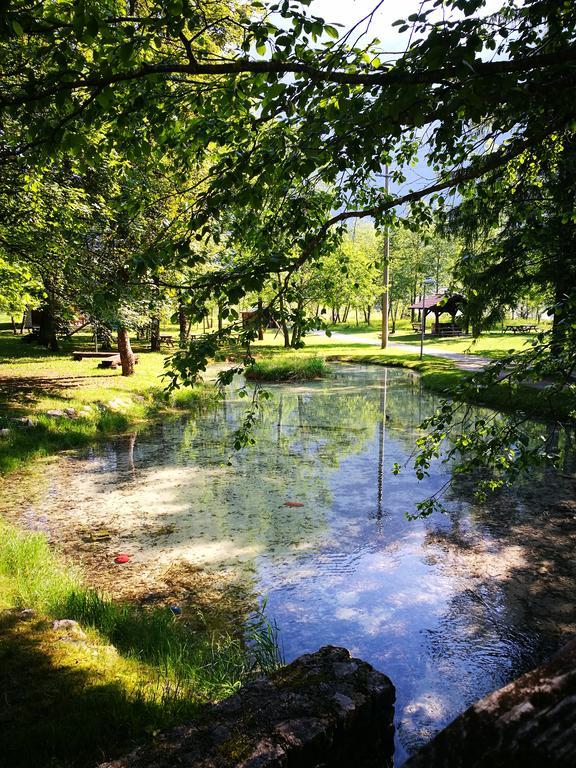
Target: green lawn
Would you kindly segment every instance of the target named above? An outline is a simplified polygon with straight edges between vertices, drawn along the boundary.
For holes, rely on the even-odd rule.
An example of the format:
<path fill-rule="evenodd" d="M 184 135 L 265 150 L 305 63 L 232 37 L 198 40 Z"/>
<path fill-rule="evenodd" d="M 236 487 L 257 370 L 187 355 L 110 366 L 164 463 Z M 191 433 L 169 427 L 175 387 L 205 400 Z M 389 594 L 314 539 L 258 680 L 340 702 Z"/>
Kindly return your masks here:
<path fill-rule="evenodd" d="M 186 407 L 199 401 L 214 398 L 214 392 L 206 386 L 177 390 L 168 398 L 162 376 L 166 354 L 148 352 L 143 344 L 134 343 L 134 350 L 139 356 L 135 376 L 123 377 L 119 369 L 98 369 L 98 360 L 73 361 L 71 349 L 88 346 L 91 337 L 78 335 L 62 343 L 62 350 L 56 355 L 16 335 L 4 324 L 0 329 L 0 430 L 0 473 L 15 469 L 28 459 L 85 444 L 102 434 L 125 431 L 131 424 L 151 418 L 163 410 Z M 73 417 L 48 415 L 48 411 L 60 411 L 74 409 Z M 30 420 L 23 424 L 18 419 Z"/>
<path fill-rule="evenodd" d="M 429 336 L 425 337 L 425 348 L 427 347 L 448 352 L 455 352 L 494 358 L 500 357 L 513 352 L 521 350 L 534 341 L 536 334 L 516 334 L 491 331 L 486 332 L 476 339 L 470 337 L 434 338 Z M 416 334 L 397 333 L 390 337 L 392 342 L 420 346 L 420 336 Z"/>
<path fill-rule="evenodd" d="M 510 332 L 504 333 L 500 331 L 485 331 L 477 340 L 471 337 L 443 338 L 436 338 L 429 335 L 425 337 L 425 348 L 450 352 L 456 352 L 492 358 L 497 358 L 522 349 L 534 341 L 536 334 L 515 334 Z M 376 312 L 370 324 L 349 322 L 345 324 L 329 325 L 328 329 L 338 335 L 331 338 L 325 335 L 310 335 L 305 339 L 306 347 L 316 347 L 320 345 L 339 345 L 343 340 L 337 336 L 343 334 L 348 336 L 361 337 L 367 341 L 379 341 L 381 332 L 380 317 Z M 389 337 L 392 343 L 411 345 L 420 348 L 420 335 L 412 331 L 411 322 L 405 318 L 396 323 L 396 332 Z M 264 342 L 256 342 L 256 345 L 265 345 L 283 346 L 282 334 L 266 330 Z M 514 324 L 521 324 L 520 320 Z"/>

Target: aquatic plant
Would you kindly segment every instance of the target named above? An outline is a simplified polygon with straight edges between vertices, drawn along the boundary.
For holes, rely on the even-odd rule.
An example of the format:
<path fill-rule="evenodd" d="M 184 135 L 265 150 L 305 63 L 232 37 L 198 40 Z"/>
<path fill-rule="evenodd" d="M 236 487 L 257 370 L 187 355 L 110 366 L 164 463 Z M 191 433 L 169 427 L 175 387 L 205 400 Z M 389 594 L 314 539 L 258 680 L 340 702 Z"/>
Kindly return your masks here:
<path fill-rule="evenodd" d="M 293 355 L 281 355 L 260 359 L 246 369 L 245 375 L 249 380 L 264 381 L 288 381 L 317 379 L 329 375 L 329 369 L 324 358 L 315 356 Z"/>

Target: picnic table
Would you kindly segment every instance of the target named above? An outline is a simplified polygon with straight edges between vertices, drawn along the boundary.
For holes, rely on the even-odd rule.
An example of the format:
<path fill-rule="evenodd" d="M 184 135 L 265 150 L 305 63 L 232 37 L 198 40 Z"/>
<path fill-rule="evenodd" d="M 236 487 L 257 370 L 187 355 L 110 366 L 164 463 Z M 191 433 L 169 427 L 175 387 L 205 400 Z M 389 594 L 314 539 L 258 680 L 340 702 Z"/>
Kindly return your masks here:
<path fill-rule="evenodd" d="M 98 366 L 100 368 L 107 368 L 116 369 L 121 363 L 120 353 L 117 353 L 106 358 L 102 359 Z M 137 364 L 139 360 L 138 355 L 133 355 L 134 360 L 134 364 Z"/>
<path fill-rule="evenodd" d="M 172 335 L 160 335 L 159 338 L 160 343 L 172 347 L 174 346 L 174 339 Z"/>
<path fill-rule="evenodd" d="M 74 360 L 79 361 L 84 358 L 88 358 L 103 359 L 114 356 L 119 354 L 117 352 L 109 351 L 103 351 L 99 352 L 88 350 L 73 350 L 72 355 Z"/>
<path fill-rule="evenodd" d="M 525 333 L 536 332 L 538 326 L 534 324 L 522 324 L 520 325 L 509 325 L 505 326 L 505 333 L 510 331 L 515 334 L 520 333 Z"/>
<path fill-rule="evenodd" d="M 101 352 L 78 350 L 74 350 L 72 353 L 74 360 L 79 361 L 84 358 L 91 359 L 100 359 L 99 367 L 116 369 L 121 363 L 120 353 L 116 352 Z M 134 355 L 134 364 L 138 363 L 138 355 Z"/>

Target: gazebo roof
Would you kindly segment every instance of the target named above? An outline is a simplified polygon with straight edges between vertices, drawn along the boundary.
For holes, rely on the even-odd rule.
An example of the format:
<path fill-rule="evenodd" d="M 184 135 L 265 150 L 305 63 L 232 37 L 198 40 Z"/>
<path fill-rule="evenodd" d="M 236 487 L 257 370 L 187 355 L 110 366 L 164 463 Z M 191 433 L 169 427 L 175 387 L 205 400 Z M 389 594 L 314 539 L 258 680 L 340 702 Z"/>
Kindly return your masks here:
<path fill-rule="evenodd" d="M 410 305 L 410 309 L 419 310 L 417 309 L 434 310 L 438 309 L 442 311 L 451 312 L 466 303 L 465 297 L 459 294 L 450 294 L 444 293 L 442 294 L 433 294 L 425 297 L 424 301 L 421 299 Z"/>

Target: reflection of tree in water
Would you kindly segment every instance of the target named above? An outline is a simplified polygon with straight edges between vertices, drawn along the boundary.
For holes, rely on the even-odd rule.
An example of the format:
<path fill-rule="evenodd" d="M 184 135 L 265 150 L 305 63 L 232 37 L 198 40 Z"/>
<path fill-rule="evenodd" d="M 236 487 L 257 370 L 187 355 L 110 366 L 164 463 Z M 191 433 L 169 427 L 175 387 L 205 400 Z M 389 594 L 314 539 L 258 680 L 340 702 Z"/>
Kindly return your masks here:
<path fill-rule="evenodd" d="M 435 470 L 429 484 L 417 484 L 408 470 L 397 478 L 390 474 L 391 463 L 409 458 L 420 423 L 441 400 L 422 390 L 420 380 L 404 371 L 350 368 L 328 381 L 302 385 L 275 386 L 256 429 L 256 447 L 233 455 L 231 439 L 247 404 L 232 394 L 217 408 L 200 410 L 194 417 L 163 421 L 134 441 L 115 440 L 100 464 L 114 498 L 114 515 L 125 493 L 141 518 L 130 521 L 130 541 L 154 551 L 147 532 L 156 526 L 174 530 L 161 541 L 165 556 L 200 564 L 208 561 L 223 573 L 243 573 L 250 602 L 252 586 L 270 595 L 269 608 L 295 652 L 332 641 L 350 645 L 388 671 L 391 664 L 399 690 L 399 711 L 406 744 L 414 742 L 478 696 L 515 675 L 574 623 L 572 612 L 574 529 L 566 524 L 576 513 L 561 512 L 552 491 L 569 506 L 574 489 L 559 491 L 558 474 L 543 472 L 539 480 L 491 500 L 486 508 L 475 503 L 467 479 L 462 477 L 445 496 L 449 514 L 410 524 L 402 514 L 413 509 L 414 501 L 441 486 L 450 473 L 449 464 Z M 571 466 L 567 435 L 556 437 L 566 470 Z M 189 573 L 182 573 L 182 590 L 189 590 Z M 304 503 L 302 508 L 284 508 L 287 500 Z"/>
<path fill-rule="evenodd" d="M 190 476 L 162 486 L 162 514 L 164 523 L 179 531 L 184 525 L 187 537 L 213 542 L 232 541 L 238 552 L 280 551 L 319 543 L 327 526 L 326 515 L 333 503 L 330 481 L 333 472 L 343 460 L 362 453 L 376 437 L 384 441 L 387 424 L 395 429 L 395 440 L 408 445 L 421 413 L 419 380 L 401 371 L 363 370 L 356 377 L 346 370 L 342 376 L 314 385 L 272 387 L 273 399 L 266 403 L 255 432 L 256 447 L 232 456 L 233 467 L 225 466 L 231 450 L 233 432 L 238 428 L 246 406 L 246 400 L 230 398 L 219 407 L 199 410 L 192 419 L 185 418 L 163 421 L 135 440 L 118 440 L 109 445 L 102 469 L 116 473 L 115 482 L 119 488 L 146 486 L 147 476 L 154 477 L 160 468 L 191 468 Z M 373 485 L 379 488 L 380 509 L 389 471 L 384 469 L 383 454 L 374 462 Z M 282 506 L 288 499 L 305 505 L 295 509 Z M 430 411 L 434 399 L 427 396 L 425 410 Z"/>
<path fill-rule="evenodd" d="M 459 504 L 449 513 L 450 527 L 429 531 L 425 544 L 432 556 L 445 569 L 460 580 L 461 588 L 453 598 L 437 630 L 428 633 L 429 652 L 436 663 L 444 664 L 464 680 L 471 675 L 469 703 L 480 695 L 474 680 L 484 680 L 484 693 L 502 685 L 541 662 L 576 632 L 576 616 L 573 610 L 573 596 L 576 589 L 576 564 L 573 557 L 576 544 L 576 507 L 573 478 L 563 477 L 545 467 L 531 482 L 526 481 L 518 487 L 493 497 L 488 506 L 474 503 L 471 486 L 465 495 L 463 485 L 459 484 Z M 571 466 L 572 459 L 566 451 L 566 466 Z M 569 438 L 561 436 L 559 440 L 568 443 Z"/>

